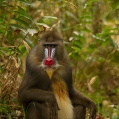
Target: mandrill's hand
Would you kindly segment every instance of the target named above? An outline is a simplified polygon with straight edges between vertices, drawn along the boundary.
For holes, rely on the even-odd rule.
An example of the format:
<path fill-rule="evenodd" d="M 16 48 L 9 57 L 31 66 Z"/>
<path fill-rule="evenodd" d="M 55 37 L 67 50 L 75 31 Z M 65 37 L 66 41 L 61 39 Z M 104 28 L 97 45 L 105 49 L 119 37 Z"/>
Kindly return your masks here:
<path fill-rule="evenodd" d="M 47 104 L 50 110 L 50 119 L 58 119 L 58 112 L 59 108 L 55 97 L 53 93 L 52 92 L 50 96 L 48 96 L 47 100 Z"/>
<path fill-rule="evenodd" d="M 89 119 L 96 119 L 96 109 L 97 111 L 96 106 L 94 102 L 91 104 L 90 111 L 90 115 Z"/>

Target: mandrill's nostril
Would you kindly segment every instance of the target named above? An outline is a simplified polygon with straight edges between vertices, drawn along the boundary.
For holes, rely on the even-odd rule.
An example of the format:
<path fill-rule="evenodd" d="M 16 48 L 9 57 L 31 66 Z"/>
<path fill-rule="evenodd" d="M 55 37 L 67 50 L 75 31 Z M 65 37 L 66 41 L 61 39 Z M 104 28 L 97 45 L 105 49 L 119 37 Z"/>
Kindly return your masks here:
<path fill-rule="evenodd" d="M 49 66 L 54 65 L 55 62 L 54 61 L 52 58 L 48 57 L 45 61 L 44 59 L 44 64 Z"/>

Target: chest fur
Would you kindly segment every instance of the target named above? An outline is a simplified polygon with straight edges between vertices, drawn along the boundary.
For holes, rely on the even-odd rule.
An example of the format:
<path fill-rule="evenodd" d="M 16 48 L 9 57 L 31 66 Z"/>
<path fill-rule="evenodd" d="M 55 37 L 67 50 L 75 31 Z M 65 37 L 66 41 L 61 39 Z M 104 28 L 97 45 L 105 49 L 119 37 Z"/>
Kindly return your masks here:
<path fill-rule="evenodd" d="M 64 81 L 60 79 L 58 80 L 57 81 L 52 83 L 52 88 L 57 101 L 58 105 L 60 109 L 58 112 L 58 119 L 73 119 L 73 107 L 67 91 L 67 87 Z"/>

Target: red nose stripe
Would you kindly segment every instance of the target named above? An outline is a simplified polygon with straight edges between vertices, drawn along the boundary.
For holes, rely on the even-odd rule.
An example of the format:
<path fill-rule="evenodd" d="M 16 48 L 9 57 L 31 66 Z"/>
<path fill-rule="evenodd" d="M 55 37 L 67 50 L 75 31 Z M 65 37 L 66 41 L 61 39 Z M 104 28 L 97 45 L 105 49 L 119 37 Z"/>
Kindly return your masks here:
<path fill-rule="evenodd" d="M 44 64 L 48 66 L 54 65 L 55 62 L 54 61 L 51 57 L 52 49 L 53 48 L 48 47 L 48 57 L 45 59 Z"/>
<path fill-rule="evenodd" d="M 48 47 L 48 57 L 51 57 L 51 54 L 52 48 Z"/>

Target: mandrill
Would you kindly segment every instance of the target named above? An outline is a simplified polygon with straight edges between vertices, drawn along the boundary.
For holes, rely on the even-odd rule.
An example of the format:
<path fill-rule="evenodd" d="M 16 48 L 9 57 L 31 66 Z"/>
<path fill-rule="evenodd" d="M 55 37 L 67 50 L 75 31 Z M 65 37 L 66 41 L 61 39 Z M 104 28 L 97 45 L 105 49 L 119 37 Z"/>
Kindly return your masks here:
<path fill-rule="evenodd" d="M 86 108 L 90 108 L 90 115 L 89 119 L 95 119 L 96 117 L 96 106 L 94 102 L 81 93 L 75 89 L 72 83 L 72 71 L 68 57 L 64 45 L 62 37 L 57 33 L 53 31 L 45 31 L 41 36 L 38 43 L 30 52 L 26 60 L 26 70 L 24 75 L 23 80 L 18 91 L 18 101 L 23 105 L 25 112 L 25 119 L 85 119 L 86 117 Z"/>

